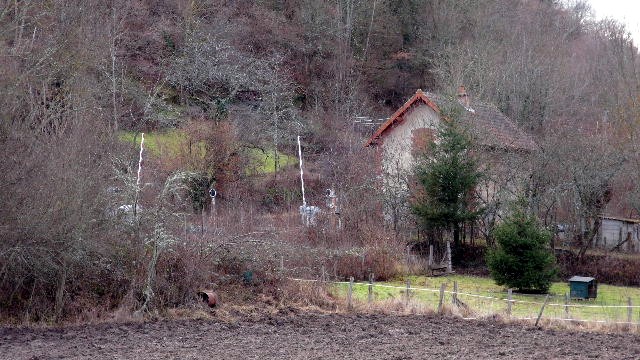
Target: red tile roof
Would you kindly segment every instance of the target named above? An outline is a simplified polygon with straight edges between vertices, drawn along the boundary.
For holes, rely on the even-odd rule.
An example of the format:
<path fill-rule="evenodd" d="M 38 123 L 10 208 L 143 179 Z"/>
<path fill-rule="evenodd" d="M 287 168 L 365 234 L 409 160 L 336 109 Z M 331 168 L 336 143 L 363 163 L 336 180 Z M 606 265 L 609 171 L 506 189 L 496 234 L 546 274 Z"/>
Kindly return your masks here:
<path fill-rule="evenodd" d="M 430 107 L 439 114 L 440 111 L 437 105 L 427 97 L 425 93 L 420 89 L 418 89 L 415 94 L 386 121 L 382 124 L 366 143 L 365 146 L 368 146 L 375 142 L 392 124 L 402 121 L 404 115 L 414 104 L 419 103 L 423 103 Z"/>
<path fill-rule="evenodd" d="M 520 150 L 531 151 L 537 148 L 535 142 L 531 136 L 519 128 L 507 117 L 493 105 L 477 102 L 471 102 L 468 108 L 463 111 L 461 121 L 469 125 L 472 132 L 481 145 L 488 147 L 513 150 Z M 365 147 L 374 143 L 390 129 L 391 125 L 402 121 L 407 111 L 415 105 L 425 104 L 440 114 L 440 110 L 437 104 L 445 105 L 446 101 L 445 98 L 439 95 L 428 93 L 419 90 L 385 122 L 381 125 L 371 138 L 366 142 Z"/>

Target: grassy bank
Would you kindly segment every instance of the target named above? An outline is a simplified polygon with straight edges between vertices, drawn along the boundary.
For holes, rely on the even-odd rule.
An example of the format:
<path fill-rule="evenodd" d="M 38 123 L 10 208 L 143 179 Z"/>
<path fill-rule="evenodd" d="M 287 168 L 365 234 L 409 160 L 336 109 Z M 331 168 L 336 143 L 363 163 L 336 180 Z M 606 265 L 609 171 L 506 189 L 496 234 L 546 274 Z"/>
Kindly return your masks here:
<path fill-rule="evenodd" d="M 251 161 L 248 169 L 247 170 L 249 174 L 270 174 L 275 172 L 275 155 L 273 150 L 269 150 L 263 151 L 256 148 L 252 148 L 248 150 Z M 279 164 L 278 167 L 279 169 L 298 164 L 298 160 L 297 157 L 288 155 L 278 152 L 278 160 Z"/>
<path fill-rule="evenodd" d="M 186 134 L 179 130 L 174 129 L 158 132 L 146 133 L 144 134 L 145 142 L 144 148 L 151 154 L 157 157 L 174 158 L 180 155 L 184 150 L 188 150 L 188 140 Z M 141 133 L 131 132 L 130 131 L 124 132 L 124 131 L 119 134 L 119 139 L 124 142 L 130 143 L 139 146 L 142 138 Z M 205 152 L 204 144 L 197 144 L 196 147 L 200 156 L 204 156 Z"/>
<path fill-rule="evenodd" d="M 200 142 L 189 144 L 189 140 L 184 132 L 176 129 L 162 131 L 149 133 L 145 133 L 145 150 L 149 152 L 152 156 L 168 159 L 176 158 L 183 154 L 194 154 L 200 158 L 205 158 L 207 150 L 205 144 Z M 256 148 L 245 148 L 249 161 L 246 173 L 249 175 L 272 174 L 275 170 L 275 155 L 272 149 L 263 150 Z M 142 137 L 140 133 L 122 131 L 119 135 L 119 139 L 124 142 L 134 144 L 139 147 Z M 299 163 L 297 157 L 278 152 L 279 169 Z"/>
<path fill-rule="evenodd" d="M 444 283 L 446 288 L 445 303 L 451 305 L 454 282 L 458 285 L 458 299 L 469 308 L 469 313 L 478 315 L 507 314 L 507 289 L 498 285 L 490 278 L 460 275 L 450 275 L 439 277 L 411 276 L 393 281 L 376 283 L 373 292 L 373 298 L 377 301 L 406 300 L 406 279 L 410 282 L 411 289 L 409 293 L 412 300 L 421 302 L 435 309 L 439 301 L 439 287 Z M 565 307 L 565 294 L 569 292 L 568 282 L 556 282 L 551 285 L 549 302 L 544 312 L 544 318 L 566 318 L 595 321 L 622 322 L 627 321 L 629 308 L 627 306 L 629 299 L 634 306 L 640 305 L 640 288 L 599 284 L 597 299 L 587 300 L 571 299 Z M 514 294 L 511 309 L 512 315 L 521 318 L 536 317 L 546 295 Z M 364 284 L 355 284 L 353 297 L 359 301 L 366 302 L 368 298 L 368 286 Z M 339 284 L 332 287 L 333 294 L 340 297 L 346 297 L 347 284 Z M 631 308 L 631 317 L 633 322 L 640 322 L 640 308 Z"/>

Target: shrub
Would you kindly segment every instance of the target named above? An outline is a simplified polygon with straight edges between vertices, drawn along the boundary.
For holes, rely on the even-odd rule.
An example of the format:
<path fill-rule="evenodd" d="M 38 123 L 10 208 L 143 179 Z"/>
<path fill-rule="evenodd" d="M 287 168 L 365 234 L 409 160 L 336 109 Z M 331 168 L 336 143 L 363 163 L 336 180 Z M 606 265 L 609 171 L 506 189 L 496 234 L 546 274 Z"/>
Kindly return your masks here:
<path fill-rule="evenodd" d="M 629 286 L 638 286 L 640 283 L 640 257 L 629 254 L 610 252 L 598 252 L 588 253 L 584 255 L 583 260 L 579 258 L 578 254 L 568 251 L 558 251 L 556 256 L 559 274 L 561 278 L 567 279 L 574 275 L 579 274 L 585 276 L 591 276 L 599 280 L 598 282 L 614 285 Z"/>
<path fill-rule="evenodd" d="M 497 243 L 497 248 L 488 253 L 487 262 L 491 275 L 498 285 L 503 285 L 527 292 L 548 292 L 552 279 L 556 276 L 555 259 L 548 246 L 551 235 L 540 227 L 535 219 L 521 212 L 517 212 L 495 228 L 493 235 Z"/>

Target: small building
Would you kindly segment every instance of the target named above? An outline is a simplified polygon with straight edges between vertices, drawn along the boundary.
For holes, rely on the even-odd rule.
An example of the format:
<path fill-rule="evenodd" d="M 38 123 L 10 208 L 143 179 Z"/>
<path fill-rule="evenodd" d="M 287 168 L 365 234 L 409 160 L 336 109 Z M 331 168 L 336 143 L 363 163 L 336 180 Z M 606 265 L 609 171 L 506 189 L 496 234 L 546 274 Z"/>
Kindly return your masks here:
<path fill-rule="evenodd" d="M 437 142 L 439 128 L 452 120 L 446 113 L 453 113 L 461 126 L 476 142 L 477 147 L 474 151 L 474 156 L 487 175 L 478 187 L 485 210 L 486 223 L 493 223 L 499 216 L 502 204 L 508 203 L 526 175 L 527 169 L 520 169 L 528 155 L 538 148 L 532 136 L 521 129 L 495 106 L 471 99 L 463 86 L 459 86 L 455 99 L 418 89 L 411 98 L 383 123 L 365 143 L 366 147 L 376 152 L 379 159 L 383 193 L 384 213 L 385 218 L 395 229 L 402 228 L 402 222 L 408 218 L 410 195 L 409 187 L 412 182 L 413 170 L 420 156 L 428 147 L 431 142 Z M 441 109 L 447 110 L 442 114 Z"/>
<path fill-rule="evenodd" d="M 602 223 L 597 237 L 595 238 L 593 246 L 610 250 L 619 250 L 632 252 L 636 252 L 640 251 L 640 219 L 635 219 L 607 216 L 602 216 Z"/>
<path fill-rule="evenodd" d="M 596 298 L 597 296 L 597 282 L 595 278 L 589 277 L 578 276 L 574 276 L 569 279 L 570 293 L 571 298 L 583 299 Z"/>

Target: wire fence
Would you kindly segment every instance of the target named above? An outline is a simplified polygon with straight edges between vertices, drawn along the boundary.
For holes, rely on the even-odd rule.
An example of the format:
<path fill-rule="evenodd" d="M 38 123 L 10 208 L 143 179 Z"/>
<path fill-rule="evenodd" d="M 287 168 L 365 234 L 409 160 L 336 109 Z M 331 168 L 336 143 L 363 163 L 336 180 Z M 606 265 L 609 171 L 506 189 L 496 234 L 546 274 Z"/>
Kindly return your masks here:
<path fill-rule="evenodd" d="M 288 278 L 292 281 L 325 284 L 333 287 L 332 291 L 337 295 L 345 298 L 346 305 L 351 308 L 356 304 L 372 304 L 391 300 L 411 306 L 418 306 L 440 312 L 445 308 L 452 310 L 466 319 L 485 318 L 497 315 L 504 316 L 512 319 L 538 321 L 542 319 L 550 321 L 567 322 L 578 324 L 586 324 L 591 323 L 598 324 L 625 325 L 640 330 L 640 305 L 634 305 L 629 297 L 625 303 L 615 304 L 599 304 L 593 303 L 579 304 L 565 296 L 548 296 L 541 300 L 539 296 L 535 297 L 529 296 L 533 300 L 526 300 L 527 295 L 519 294 L 512 294 L 510 290 L 506 296 L 499 296 L 466 292 L 459 289 L 455 281 L 452 289 L 447 289 L 444 282 L 439 289 L 412 286 L 408 281 L 405 286 L 367 282 L 341 281 L 326 281 L 319 279 Z"/>

